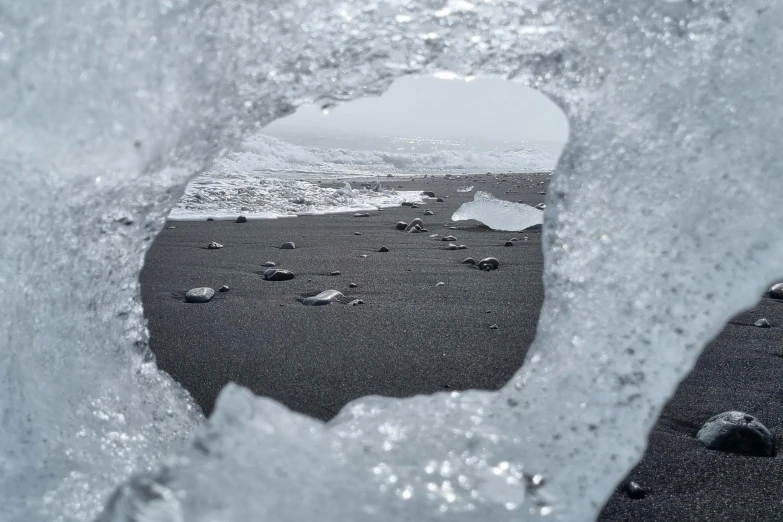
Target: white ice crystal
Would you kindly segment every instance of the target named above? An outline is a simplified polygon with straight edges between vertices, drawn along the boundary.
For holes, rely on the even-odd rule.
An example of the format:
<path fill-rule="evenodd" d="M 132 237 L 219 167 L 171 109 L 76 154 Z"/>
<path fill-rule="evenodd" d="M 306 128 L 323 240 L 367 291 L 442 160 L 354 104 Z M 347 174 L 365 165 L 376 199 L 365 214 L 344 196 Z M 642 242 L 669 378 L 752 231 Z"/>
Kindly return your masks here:
<path fill-rule="evenodd" d="M 463 203 L 452 216 L 452 221 L 476 220 L 495 230 L 508 231 L 520 231 L 535 225 L 541 224 L 543 219 L 543 212 L 523 203 L 515 203 L 499 199 L 486 192 L 478 191 L 474 196 L 474 201 Z"/>
<path fill-rule="evenodd" d="M 752 304 L 770 280 L 780 276 L 783 150 L 774 138 L 781 133 L 783 4 L 774 0 L 528 0 L 447 4 L 441 0 L 276 2 L 173 0 L 0 0 L 0 206 L 0 286 L 5 290 L 0 317 L 0 504 L 8 521 L 90 521 L 99 514 L 111 521 L 382 520 L 590 520 L 641 452 L 660 409 L 707 342 L 735 312 Z M 350 403 L 334 421 L 324 425 L 235 387 L 224 390 L 212 419 L 206 424 L 183 389 L 158 370 L 148 349 L 137 280 L 144 253 L 191 176 L 206 171 L 249 133 L 307 101 L 328 105 L 384 91 L 397 76 L 443 72 L 456 76 L 500 76 L 531 85 L 555 99 L 570 119 L 570 137 L 548 192 L 544 234 L 546 300 L 526 364 L 502 390 L 393 399 L 372 397 Z"/>

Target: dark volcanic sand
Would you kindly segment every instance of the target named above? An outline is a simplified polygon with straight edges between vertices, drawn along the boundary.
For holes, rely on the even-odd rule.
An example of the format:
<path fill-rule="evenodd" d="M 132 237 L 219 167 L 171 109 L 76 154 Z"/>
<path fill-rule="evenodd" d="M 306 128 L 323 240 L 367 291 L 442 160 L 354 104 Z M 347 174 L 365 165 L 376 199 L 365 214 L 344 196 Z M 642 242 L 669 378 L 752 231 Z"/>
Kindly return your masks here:
<path fill-rule="evenodd" d="M 542 176 L 492 175 L 456 179 L 382 178 L 383 185 L 450 196 L 443 204 L 428 199 L 417 209 L 406 207 L 370 213 L 370 218 L 355 218 L 350 214 L 234 223 L 229 221 L 168 223 L 149 252 L 141 276 L 143 301 L 158 365 L 185 386 L 208 414 L 221 387 L 233 381 L 299 411 L 328 421 L 347 402 L 366 395 L 408 396 L 445 390 L 497 389 L 520 367 L 533 337 L 543 296 L 540 232 L 494 232 L 471 222 L 456 223 L 457 231 L 442 227 L 461 203 L 473 198 L 455 191 L 466 184 L 508 200 L 536 204 L 544 201 Z M 654 429 L 646 456 L 629 477 L 648 491 L 645 499 L 632 500 L 618 490 L 605 508 L 600 520 L 625 521 L 648 520 L 783 520 L 783 467 L 778 459 L 737 456 L 703 449 L 695 438 L 696 430 L 712 415 L 735 408 L 756 416 L 774 433 L 783 433 L 783 397 L 780 377 L 783 373 L 783 303 L 764 298 L 755 310 L 740 314 L 705 351 L 693 373 L 685 380 Z M 362 306 L 303 307 L 295 298 L 332 288 L 366 302 Z M 196 286 L 225 286 L 231 287 L 206 304 L 184 303 L 184 292 Z M 292 281 L 264 282 L 261 263 L 271 260 L 297 274 Z M 466 257 L 498 257 L 501 270 L 485 273 L 459 263 Z M 395 230 L 394 224 L 421 217 L 430 232 L 413 235 Z M 445 243 L 427 236 L 453 234 L 468 250 L 441 251 Z M 754 328 L 752 322 L 765 316 L 774 324 L 772 329 Z M 505 248 L 502 244 L 511 237 L 530 239 Z M 226 245 L 220 250 L 203 249 L 212 240 Z M 296 242 L 296 250 L 277 249 L 285 241 Z M 424 209 L 434 210 L 435 216 L 423 216 Z M 386 245 L 391 252 L 378 253 Z"/>

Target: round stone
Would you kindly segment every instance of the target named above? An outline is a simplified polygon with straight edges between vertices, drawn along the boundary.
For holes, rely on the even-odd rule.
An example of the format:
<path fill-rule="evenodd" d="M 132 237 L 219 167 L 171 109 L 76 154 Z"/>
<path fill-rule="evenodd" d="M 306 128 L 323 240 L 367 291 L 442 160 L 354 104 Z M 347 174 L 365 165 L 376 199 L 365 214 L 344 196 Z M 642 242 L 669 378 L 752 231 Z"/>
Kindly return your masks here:
<path fill-rule="evenodd" d="M 489 328 L 495 330 L 493 329 L 498 329 L 498 325 L 497 324 L 493 324 L 489 326 Z"/>
<path fill-rule="evenodd" d="M 470 257 L 467 258 L 461 261 L 461 264 L 467 264 L 474 265 L 476 264 L 476 260 L 474 258 Z"/>
<path fill-rule="evenodd" d="M 273 267 L 277 264 L 271 261 L 267 261 L 262 264 L 262 266 L 267 267 Z"/>
<path fill-rule="evenodd" d="M 379 249 L 379 252 L 389 252 L 389 249 L 387 247 L 383 246 Z"/>
<path fill-rule="evenodd" d="M 422 195 L 430 198 L 435 198 L 435 193 L 431 191 L 424 191 L 423 190 Z"/>
<path fill-rule="evenodd" d="M 445 241 L 452 242 L 457 240 L 457 238 L 451 235 L 449 235 L 444 237 L 440 240 Z"/>
<path fill-rule="evenodd" d="M 355 288 L 358 287 L 358 284 L 352 282 L 352 283 L 349 284 L 350 289 L 351 288 Z"/>
<path fill-rule="evenodd" d="M 415 204 L 411 205 L 411 208 L 415 208 L 413 209 L 419 208 L 419 205 Z"/>
<path fill-rule="evenodd" d="M 291 242 L 285 242 L 278 248 L 283 249 L 295 249 L 296 247 L 295 243 Z"/>
<path fill-rule="evenodd" d="M 444 202 L 444 199 L 440 198 L 438 198 L 437 197 L 436 202 Z"/>
<path fill-rule="evenodd" d="M 224 245 L 213 241 L 214 242 L 210 242 L 207 246 L 207 249 L 220 249 L 224 247 Z"/>
<path fill-rule="evenodd" d="M 469 248 L 465 245 L 460 245 L 459 244 L 458 249 L 463 250 Z"/>
<path fill-rule="evenodd" d="M 370 217 L 370 214 L 368 213 L 356 213 L 352 216 L 358 218 Z"/>
<path fill-rule="evenodd" d="M 506 241 L 504 244 L 504 246 L 509 247 L 514 246 L 514 243 L 511 241 Z"/>
<path fill-rule="evenodd" d="M 214 219 L 212 218 L 207 218 L 206 221 L 214 221 Z"/>
<path fill-rule="evenodd" d="M 220 287 L 219 292 L 227 292 L 229 291 L 229 287 L 226 285 L 224 285 Z"/>
<path fill-rule="evenodd" d="M 295 278 L 294 273 L 288 270 L 278 269 L 273 268 L 265 271 L 263 275 L 266 280 L 273 281 L 282 281 L 289 280 Z"/>
<path fill-rule="evenodd" d="M 199 288 L 194 288 L 188 291 L 185 296 L 185 301 L 192 303 L 205 303 L 210 301 L 214 297 L 215 292 L 212 288 L 206 287 L 197 287 Z"/>
<path fill-rule="evenodd" d="M 478 264 L 481 269 L 489 270 L 493 270 L 499 268 L 499 262 L 496 258 L 492 257 L 488 257 L 481 260 Z"/>
<path fill-rule="evenodd" d="M 336 270 L 330 273 L 331 276 L 337 276 L 341 275 L 341 272 Z"/>
<path fill-rule="evenodd" d="M 396 224 L 396 228 L 399 230 L 407 230 L 405 229 L 409 226 L 408 225 L 406 222 L 400 221 Z"/>
<path fill-rule="evenodd" d="M 361 305 L 364 304 L 364 301 L 360 299 L 357 299 L 352 301 L 349 303 L 353 306 Z"/>
<path fill-rule="evenodd" d="M 459 248 L 458 246 L 452 243 L 451 243 L 445 247 L 443 247 L 443 249 L 448 250 L 458 250 Z"/>
<path fill-rule="evenodd" d="M 770 328 L 771 326 L 770 322 L 765 318 L 762 318 L 754 322 L 754 326 L 761 328 Z"/>
<path fill-rule="evenodd" d="M 753 416 L 742 412 L 734 411 L 728 411 L 710 418 L 697 433 L 698 440 L 708 449 L 753 456 L 774 456 L 774 438 L 771 432 Z"/>
<path fill-rule="evenodd" d="M 354 232 L 354 235 L 359 236 L 360 236 L 363 234 L 359 232 Z"/>
<path fill-rule="evenodd" d="M 245 223 L 248 221 L 246 217 L 241 215 L 236 219 L 235 223 Z"/>
<path fill-rule="evenodd" d="M 430 216 L 434 215 L 434 213 L 430 210 L 425 210 L 423 215 Z"/>
<path fill-rule="evenodd" d="M 329 289 L 331 290 L 326 290 L 314 296 L 303 299 L 302 303 L 307 306 L 318 306 L 327 305 L 340 297 L 343 297 L 343 294 L 335 290 Z"/>
<path fill-rule="evenodd" d="M 778 283 L 774 285 L 769 289 L 769 296 L 775 299 L 783 299 L 783 283 Z"/>
<path fill-rule="evenodd" d="M 636 500 L 645 498 L 647 492 L 640 486 L 635 482 L 631 481 L 626 484 L 625 488 L 624 488 L 629 498 Z"/>
<path fill-rule="evenodd" d="M 416 227 L 423 229 L 424 225 L 423 221 L 419 218 L 415 218 L 408 224 L 405 230 L 408 231 Z"/>

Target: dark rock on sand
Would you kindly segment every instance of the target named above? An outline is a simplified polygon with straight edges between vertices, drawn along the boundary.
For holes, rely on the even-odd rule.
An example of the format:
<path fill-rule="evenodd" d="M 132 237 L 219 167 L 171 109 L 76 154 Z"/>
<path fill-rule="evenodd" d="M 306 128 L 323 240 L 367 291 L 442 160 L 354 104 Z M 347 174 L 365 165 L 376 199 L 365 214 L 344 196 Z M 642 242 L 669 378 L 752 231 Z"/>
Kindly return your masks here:
<path fill-rule="evenodd" d="M 458 249 L 463 250 L 469 248 L 465 245 L 460 245 L 459 244 Z"/>
<path fill-rule="evenodd" d="M 222 285 L 219 290 L 219 292 L 227 292 L 229 291 L 229 287 L 226 285 Z"/>
<path fill-rule="evenodd" d="M 236 219 L 235 223 L 245 223 L 248 221 L 246 217 L 241 215 Z"/>
<path fill-rule="evenodd" d="M 419 208 L 419 205 L 415 204 L 411 205 L 411 208 L 415 208 L 413 209 Z"/>
<path fill-rule="evenodd" d="M 437 197 L 436 202 L 444 202 L 444 199 L 442 198 L 438 198 Z"/>
<path fill-rule="evenodd" d="M 368 213 L 356 213 L 352 216 L 359 218 L 370 217 L 370 214 Z"/>
<path fill-rule="evenodd" d="M 336 290 L 329 289 L 331 290 L 326 290 L 314 296 L 303 299 L 302 303 L 307 306 L 318 306 L 327 305 L 338 298 L 344 295 Z"/>
<path fill-rule="evenodd" d="M 355 288 L 359 286 L 357 284 L 352 282 L 352 283 L 349 284 L 350 289 L 351 288 Z"/>
<path fill-rule="evenodd" d="M 546 207 L 546 205 L 542 203 L 539 204 L 534 207 L 541 210 L 544 210 Z"/>
<path fill-rule="evenodd" d="M 277 264 L 271 261 L 267 261 L 262 264 L 262 266 L 267 267 L 273 267 Z"/>
<path fill-rule="evenodd" d="M 435 198 L 435 193 L 431 191 L 424 191 L 423 190 L 422 195 L 430 198 Z"/>
<path fill-rule="evenodd" d="M 364 304 L 364 301 L 360 299 L 358 299 L 351 301 L 349 304 L 353 306 L 361 305 Z"/>
<path fill-rule="evenodd" d="M 708 449 L 753 456 L 774 456 L 774 438 L 771 432 L 753 416 L 742 412 L 734 411 L 728 411 L 710 418 L 699 431 L 697 435 L 698 440 Z"/>
<path fill-rule="evenodd" d="M 224 245 L 213 241 L 208 244 L 206 248 L 209 249 L 220 249 L 224 247 Z"/>
<path fill-rule="evenodd" d="M 499 262 L 496 258 L 492 257 L 488 257 L 481 260 L 478 264 L 479 268 L 483 269 L 496 270 L 499 266 Z"/>
<path fill-rule="evenodd" d="M 498 329 L 498 325 L 497 324 L 493 324 L 488 327 L 491 329 Z"/>
<path fill-rule="evenodd" d="M 192 303 L 205 303 L 210 301 L 214 297 L 215 292 L 212 288 L 206 287 L 201 287 L 197 288 L 194 288 L 188 291 L 185 296 L 185 301 Z"/>
<path fill-rule="evenodd" d="M 776 299 L 783 299 L 783 283 L 777 283 L 770 288 L 768 292 L 770 297 Z"/>
<path fill-rule="evenodd" d="M 425 210 L 423 214 L 426 216 L 432 216 L 435 214 L 430 210 Z"/>
<path fill-rule="evenodd" d="M 409 207 L 413 206 L 414 203 L 412 202 L 403 202 L 402 201 L 401 206 L 405 207 Z"/>
<path fill-rule="evenodd" d="M 330 273 L 331 276 L 336 276 L 341 275 L 341 272 L 336 270 Z"/>
<path fill-rule="evenodd" d="M 506 241 L 504 244 L 504 246 L 509 247 L 514 246 L 514 243 L 511 241 Z"/>
<path fill-rule="evenodd" d="M 409 223 L 405 229 L 407 231 L 409 231 L 415 227 L 419 227 L 420 229 L 424 229 L 424 225 L 423 221 L 419 218 L 415 218 Z"/>
<path fill-rule="evenodd" d="M 474 258 L 470 257 L 468 257 L 461 262 L 461 264 L 467 264 L 474 265 L 476 264 L 476 260 Z"/>
<path fill-rule="evenodd" d="M 289 280 L 295 278 L 294 273 L 288 270 L 278 269 L 268 269 L 263 274 L 265 279 L 271 281 L 282 281 Z"/>
<path fill-rule="evenodd" d="M 441 247 L 445 250 L 458 250 L 459 248 L 458 246 L 452 243 L 451 243 L 445 247 Z"/>
<path fill-rule="evenodd" d="M 212 218 L 207 218 L 206 221 L 214 221 L 214 219 Z"/>
<path fill-rule="evenodd" d="M 624 485 L 624 489 L 629 498 L 636 500 L 643 499 L 646 495 L 646 491 L 640 486 L 635 482 L 631 481 Z"/>
<path fill-rule="evenodd" d="M 765 318 L 762 318 L 754 322 L 754 326 L 761 328 L 770 328 L 771 326 L 770 322 Z"/>
<path fill-rule="evenodd" d="M 383 246 L 379 249 L 378 253 L 379 252 L 389 252 L 389 249 L 387 247 Z"/>
<path fill-rule="evenodd" d="M 396 225 L 397 230 L 406 230 L 406 229 L 408 226 L 408 224 L 402 221 L 399 221 Z"/>
<path fill-rule="evenodd" d="M 442 238 L 440 239 L 443 241 L 456 241 L 457 239 L 457 238 L 451 235 L 449 235 Z"/>
<path fill-rule="evenodd" d="M 283 249 L 295 249 L 296 247 L 295 243 L 291 242 L 285 242 L 278 248 Z"/>
<path fill-rule="evenodd" d="M 360 236 L 363 234 L 359 232 L 354 232 L 354 235 L 359 236 Z"/>

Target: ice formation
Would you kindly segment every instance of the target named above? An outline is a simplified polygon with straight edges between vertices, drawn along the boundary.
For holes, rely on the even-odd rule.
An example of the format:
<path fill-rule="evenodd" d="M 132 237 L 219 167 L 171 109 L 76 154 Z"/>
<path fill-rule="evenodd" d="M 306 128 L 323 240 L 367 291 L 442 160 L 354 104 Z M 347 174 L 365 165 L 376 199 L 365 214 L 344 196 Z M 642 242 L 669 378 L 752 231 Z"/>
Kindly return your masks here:
<path fill-rule="evenodd" d="M 541 224 L 543 219 L 543 212 L 525 204 L 511 202 L 499 199 L 486 192 L 479 191 L 475 193 L 473 202 L 463 203 L 452 216 L 452 221 L 476 220 L 495 230 L 510 231 L 520 231 L 535 225 Z"/>
<path fill-rule="evenodd" d="M 63 520 L 155 521 L 335 520 L 590 520 L 641 452 L 658 412 L 707 342 L 734 312 L 750 305 L 779 273 L 783 150 L 774 138 L 781 132 L 783 3 L 771 0 L 617 0 L 419 1 L 263 2 L 244 1 L 0 0 L 0 174 L 6 183 L 0 197 L 3 219 L 0 282 L 5 290 L 0 317 L 0 410 L 2 414 L 0 496 L 4 520 L 29 522 Z M 157 370 L 148 348 L 137 278 L 145 251 L 190 176 L 207 170 L 250 132 L 306 102 L 334 103 L 383 91 L 398 75 L 442 72 L 460 76 L 495 75 L 527 83 L 554 98 L 570 118 L 570 138 L 549 191 L 544 227 L 546 297 L 535 341 L 525 365 L 502 391 L 438 394 L 401 400 L 371 397 L 354 402 L 326 426 L 233 386 L 224 391 L 213 416 L 206 424 L 182 388 Z"/>

